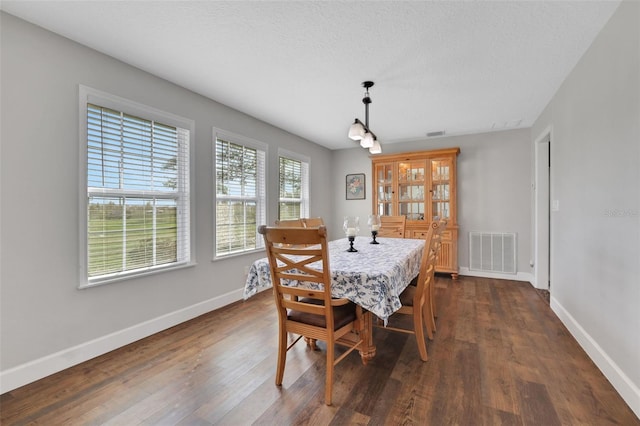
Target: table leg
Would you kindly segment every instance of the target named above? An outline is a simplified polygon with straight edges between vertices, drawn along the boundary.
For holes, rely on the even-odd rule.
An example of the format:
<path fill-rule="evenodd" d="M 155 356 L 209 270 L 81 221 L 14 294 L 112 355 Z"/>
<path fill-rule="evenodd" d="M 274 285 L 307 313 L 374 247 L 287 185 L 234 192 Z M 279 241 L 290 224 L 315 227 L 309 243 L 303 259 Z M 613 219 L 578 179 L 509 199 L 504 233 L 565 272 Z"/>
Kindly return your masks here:
<path fill-rule="evenodd" d="M 304 339 L 307 344 L 307 346 L 311 349 L 315 351 L 318 351 L 319 349 L 317 347 L 316 343 L 317 339 L 311 338 L 305 336 Z"/>
<path fill-rule="evenodd" d="M 359 352 L 361 356 L 362 362 L 366 365 L 368 361 L 374 358 L 376 353 L 376 348 L 373 342 L 373 314 L 368 311 L 364 311 L 362 316 L 364 325 L 363 330 L 363 337 L 362 335 L 363 342 L 362 347 Z"/>

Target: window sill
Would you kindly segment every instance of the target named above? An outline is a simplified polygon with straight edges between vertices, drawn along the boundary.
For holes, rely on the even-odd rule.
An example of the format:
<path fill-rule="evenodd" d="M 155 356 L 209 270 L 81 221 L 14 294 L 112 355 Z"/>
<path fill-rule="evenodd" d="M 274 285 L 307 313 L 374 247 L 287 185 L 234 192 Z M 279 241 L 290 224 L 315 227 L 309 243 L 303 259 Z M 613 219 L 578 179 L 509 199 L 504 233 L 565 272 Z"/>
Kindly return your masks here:
<path fill-rule="evenodd" d="M 140 278 L 161 273 L 194 267 L 198 264 L 195 262 L 185 263 L 169 266 L 165 266 L 152 269 L 143 270 L 145 271 L 118 274 L 111 277 L 83 283 L 78 286 L 78 289 L 86 289 L 108 284 L 125 281 L 127 280 Z"/>
<path fill-rule="evenodd" d="M 256 248 L 258 249 L 249 250 L 230 254 L 221 256 L 214 257 L 211 262 L 215 262 L 238 257 L 250 254 L 253 254 L 261 252 L 265 253 L 265 248 Z"/>

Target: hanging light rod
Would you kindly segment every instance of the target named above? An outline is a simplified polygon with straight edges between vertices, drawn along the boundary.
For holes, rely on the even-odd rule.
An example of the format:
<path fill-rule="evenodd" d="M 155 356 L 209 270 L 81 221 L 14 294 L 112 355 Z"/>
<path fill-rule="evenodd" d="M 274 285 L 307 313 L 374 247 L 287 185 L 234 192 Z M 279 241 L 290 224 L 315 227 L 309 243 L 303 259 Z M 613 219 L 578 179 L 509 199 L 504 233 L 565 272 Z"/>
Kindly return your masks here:
<path fill-rule="evenodd" d="M 364 148 L 369 148 L 370 153 L 375 154 L 382 152 L 380 144 L 377 140 L 377 136 L 369 129 L 369 106 L 372 102 L 369 94 L 369 90 L 375 83 L 371 81 L 366 81 L 361 84 L 365 89 L 365 94 L 362 101 L 365 106 L 365 124 L 356 117 L 349 130 L 348 137 L 355 141 L 360 141 L 360 145 Z"/>

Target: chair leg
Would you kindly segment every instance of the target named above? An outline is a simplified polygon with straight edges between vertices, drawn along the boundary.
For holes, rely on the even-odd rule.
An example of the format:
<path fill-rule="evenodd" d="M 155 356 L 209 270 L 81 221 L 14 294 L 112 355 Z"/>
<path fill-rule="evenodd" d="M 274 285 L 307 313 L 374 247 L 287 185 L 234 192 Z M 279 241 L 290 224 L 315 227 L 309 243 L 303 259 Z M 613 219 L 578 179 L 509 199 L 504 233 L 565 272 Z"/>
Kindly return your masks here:
<path fill-rule="evenodd" d="M 280 387 L 282 384 L 286 360 L 288 341 L 288 334 L 284 326 L 280 325 L 279 338 L 278 355 L 276 375 L 275 384 Z"/>
<path fill-rule="evenodd" d="M 427 301 L 424 306 L 421 314 L 425 325 L 427 330 L 426 334 L 429 340 L 433 340 L 434 338 L 434 330 L 432 324 L 432 323 L 429 319 L 429 315 L 428 311 L 430 311 L 428 308 L 429 304 Z"/>
<path fill-rule="evenodd" d="M 326 371 L 325 394 L 325 404 L 329 406 L 332 405 L 332 387 L 333 383 L 334 361 L 334 357 L 335 343 L 328 341 L 327 344 L 327 350 Z"/>
<path fill-rule="evenodd" d="M 431 320 L 431 326 L 433 330 L 433 333 L 437 331 L 436 327 L 435 318 L 436 318 L 435 311 L 435 302 L 433 298 L 428 306 L 429 310 L 429 317 Z"/>
<path fill-rule="evenodd" d="M 433 274 L 430 286 L 430 292 L 429 290 L 431 305 L 432 318 L 437 318 L 436 302 L 435 297 L 435 274 Z M 434 332 L 435 330 L 435 320 L 434 322 Z"/>
<path fill-rule="evenodd" d="M 420 308 L 416 307 L 413 314 L 415 335 L 420 357 L 423 361 L 427 361 L 428 359 L 425 340 L 423 320 L 422 313 Z"/>
<path fill-rule="evenodd" d="M 427 330 L 427 335 L 430 340 L 433 340 L 433 333 L 436 331 L 435 326 L 435 321 L 433 316 L 432 305 L 432 299 L 429 295 L 425 301 L 423 306 L 422 313 Z M 429 291 L 426 292 L 429 294 Z"/>

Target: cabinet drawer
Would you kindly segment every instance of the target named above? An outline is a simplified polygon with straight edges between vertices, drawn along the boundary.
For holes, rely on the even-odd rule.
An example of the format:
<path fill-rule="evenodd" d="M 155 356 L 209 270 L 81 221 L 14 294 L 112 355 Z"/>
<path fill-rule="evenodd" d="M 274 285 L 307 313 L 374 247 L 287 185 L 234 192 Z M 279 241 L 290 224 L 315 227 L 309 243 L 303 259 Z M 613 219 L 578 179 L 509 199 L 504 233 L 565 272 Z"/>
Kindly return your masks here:
<path fill-rule="evenodd" d="M 427 235 L 428 231 L 427 229 L 413 229 L 415 230 L 410 230 L 408 233 L 408 238 L 421 239 L 425 239 Z M 452 241 L 452 231 L 448 230 L 444 230 L 442 234 L 442 240 Z"/>
<path fill-rule="evenodd" d="M 409 238 L 418 239 L 425 239 L 428 231 L 426 230 L 410 230 L 408 233 L 407 237 Z"/>

